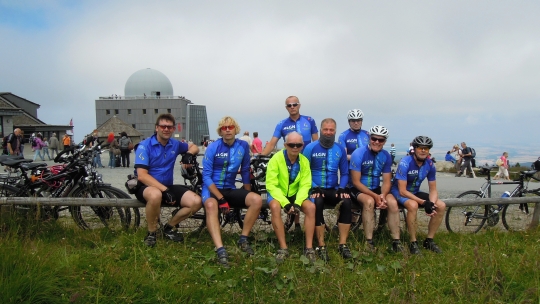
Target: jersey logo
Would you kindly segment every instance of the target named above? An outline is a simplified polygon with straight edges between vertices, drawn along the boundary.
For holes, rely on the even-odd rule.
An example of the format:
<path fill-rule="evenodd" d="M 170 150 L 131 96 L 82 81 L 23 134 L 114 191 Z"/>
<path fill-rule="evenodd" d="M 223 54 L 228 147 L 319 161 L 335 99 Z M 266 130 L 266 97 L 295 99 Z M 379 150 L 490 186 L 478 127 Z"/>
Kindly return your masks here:
<path fill-rule="evenodd" d="M 410 170 L 409 172 L 408 170 L 408 175 L 418 175 L 419 171 L 420 170 Z"/>
<path fill-rule="evenodd" d="M 217 153 L 216 152 L 215 157 L 220 158 L 224 158 L 228 157 L 228 153 L 227 152 L 223 152 L 221 153 Z"/>
<path fill-rule="evenodd" d="M 296 128 L 296 126 L 294 125 L 289 125 L 291 126 L 283 127 L 283 130 L 295 130 Z"/>
<path fill-rule="evenodd" d="M 372 166 L 373 164 L 373 160 L 367 160 L 363 162 L 362 165 L 368 166 Z"/>
<path fill-rule="evenodd" d="M 312 157 L 326 157 L 326 153 L 325 152 L 321 152 L 319 153 L 314 153 L 313 152 Z"/>

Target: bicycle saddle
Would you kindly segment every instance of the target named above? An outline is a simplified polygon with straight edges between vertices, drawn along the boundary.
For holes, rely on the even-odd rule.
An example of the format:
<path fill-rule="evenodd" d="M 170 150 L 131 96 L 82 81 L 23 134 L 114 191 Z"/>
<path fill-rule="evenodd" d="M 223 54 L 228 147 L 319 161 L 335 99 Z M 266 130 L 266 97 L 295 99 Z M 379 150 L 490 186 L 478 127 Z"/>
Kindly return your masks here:
<path fill-rule="evenodd" d="M 2 161 L 0 162 L 3 166 L 4 165 L 11 167 L 17 167 L 21 165 L 19 164 L 26 163 L 30 163 L 34 161 L 31 159 L 7 159 L 9 160 Z"/>

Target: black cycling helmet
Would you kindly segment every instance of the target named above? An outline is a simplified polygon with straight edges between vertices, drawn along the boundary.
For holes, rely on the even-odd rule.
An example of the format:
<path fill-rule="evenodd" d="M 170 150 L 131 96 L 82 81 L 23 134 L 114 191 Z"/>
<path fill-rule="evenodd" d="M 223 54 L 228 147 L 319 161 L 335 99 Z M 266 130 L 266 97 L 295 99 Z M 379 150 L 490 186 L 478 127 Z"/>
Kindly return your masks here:
<path fill-rule="evenodd" d="M 412 142 L 412 146 L 415 148 L 419 146 L 426 146 L 430 148 L 430 150 L 433 146 L 433 142 L 430 137 L 424 136 L 418 136 L 414 138 Z"/>

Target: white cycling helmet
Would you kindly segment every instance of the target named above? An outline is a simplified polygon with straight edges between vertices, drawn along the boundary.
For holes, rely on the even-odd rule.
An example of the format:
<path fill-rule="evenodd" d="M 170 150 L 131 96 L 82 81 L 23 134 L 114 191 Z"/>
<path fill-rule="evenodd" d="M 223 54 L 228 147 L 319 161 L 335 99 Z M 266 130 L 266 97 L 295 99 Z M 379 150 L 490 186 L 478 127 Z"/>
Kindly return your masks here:
<path fill-rule="evenodd" d="M 374 126 L 369 130 L 369 134 L 372 135 L 376 135 L 381 136 L 385 138 L 388 138 L 389 136 L 389 132 L 387 128 L 383 126 L 377 125 L 375 126 Z"/>
<path fill-rule="evenodd" d="M 348 120 L 355 119 L 363 119 L 364 114 L 363 113 L 360 109 L 353 109 L 349 111 L 347 116 Z"/>

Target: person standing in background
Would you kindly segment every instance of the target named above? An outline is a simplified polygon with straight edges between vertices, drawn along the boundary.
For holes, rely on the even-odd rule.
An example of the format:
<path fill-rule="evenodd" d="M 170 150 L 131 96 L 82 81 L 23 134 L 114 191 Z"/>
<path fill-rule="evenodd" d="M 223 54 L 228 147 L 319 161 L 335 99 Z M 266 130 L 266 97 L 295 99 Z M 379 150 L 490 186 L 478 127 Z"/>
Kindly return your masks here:
<path fill-rule="evenodd" d="M 258 136 L 258 132 L 253 132 L 254 139 L 251 145 L 251 151 L 253 155 L 257 155 L 261 153 L 262 153 L 262 142 Z"/>
<path fill-rule="evenodd" d="M 49 140 L 49 147 L 51 154 L 51 158 L 54 159 L 55 157 L 55 153 L 56 155 L 58 154 L 59 142 L 57 136 L 56 138 L 56 133 L 53 133 L 51 138 Z"/>

